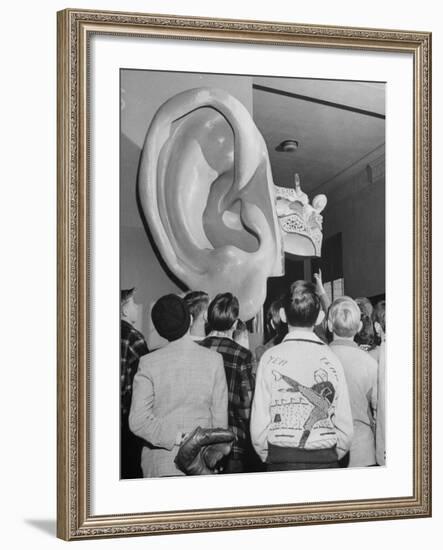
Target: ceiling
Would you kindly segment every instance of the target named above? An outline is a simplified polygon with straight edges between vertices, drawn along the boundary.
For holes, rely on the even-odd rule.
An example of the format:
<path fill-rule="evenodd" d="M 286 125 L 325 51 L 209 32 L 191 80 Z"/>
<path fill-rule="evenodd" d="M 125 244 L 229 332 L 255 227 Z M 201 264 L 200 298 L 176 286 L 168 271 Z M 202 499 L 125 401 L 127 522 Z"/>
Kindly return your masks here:
<path fill-rule="evenodd" d="M 384 154 L 385 130 L 385 83 L 282 78 L 267 78 L 253 77 L 253 118 L 267 143 L 275 185 L 293 187 L 294 172 L 300 175 L 303 190 L 309 193 L 330 191 L 336 186 L 348 180 L 356 168 L 362 170 L 371 158 Z M 284 139 L 296 139 L 300 144 L 294 153 L 276 152 L 275 147 Z"/>

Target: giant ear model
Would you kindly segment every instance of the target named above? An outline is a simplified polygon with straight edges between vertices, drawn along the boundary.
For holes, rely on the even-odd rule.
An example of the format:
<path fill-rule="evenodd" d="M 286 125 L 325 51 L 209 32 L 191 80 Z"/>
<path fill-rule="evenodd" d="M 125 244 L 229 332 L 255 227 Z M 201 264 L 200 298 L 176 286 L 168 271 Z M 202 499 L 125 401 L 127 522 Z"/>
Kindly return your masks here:
<path fill-rule="evenodd" d="M 235 98 L 223 90 L 210 88 L 198 88 L 183 92 L 166 101 L 157 112 L 148 130 L 142 153 L 138 182 L 141 206 L 158 249 L 170 270 L 192 290 L 204 290 L 212 297 L 221 292 L 231 292 L 239 299 L 241 319 L 249 320 L 262 308 L 266 295 L 266 281 L 269 276 L 281 276 L 284 270 L 282 236 L 276 212 L 274 189 L 268 154 L 263 138 L 245 107 Z"/>

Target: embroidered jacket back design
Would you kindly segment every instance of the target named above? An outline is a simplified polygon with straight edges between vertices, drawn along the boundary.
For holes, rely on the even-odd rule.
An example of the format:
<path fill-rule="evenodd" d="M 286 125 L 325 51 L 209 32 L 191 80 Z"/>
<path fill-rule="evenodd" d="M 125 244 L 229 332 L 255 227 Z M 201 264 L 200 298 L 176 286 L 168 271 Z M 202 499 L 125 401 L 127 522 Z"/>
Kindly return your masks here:
<path fill-rule="evenodd" d="M 274 379 L 271 390 L 272 398 L 270 407 L 271 411 L 271 420 L 269 442 L 277 445 L 304 448 L 318 448 L 331 447 L 336 444 L 336 433 L 331 418 L 335 410 L 335 399 L 336 390 L 334 384 L 329 380 L 330 376 L 337 386 L 337 379 L 333 372 L 329 373 L 323 366 L 325 358 L 321 357 L 320 361 L 321 367 L 312 373 L 312 386 L 307 386 L 277 370 L 272 371 Z M 296 365 L 288 364 L 288 371 L 295 373 L 299 370 Z"/>
<path fill-rule="evenodd" d="M 343 455 L 349 447 L 350 436 L 352 435 L 352 419 L 347 388 L 341 363 L 331 350 L 313 334 L 306 337 L 297 338 L 289 334 L 282 343 L 266 351 L 260 361 L 257 373 L 256 391 L 252 411 L 251 429 L 254 447 L 264 461 L 266 459 L 268 444 L 279 446 L 310 450 L 337 447 L 338 454 Z"/>

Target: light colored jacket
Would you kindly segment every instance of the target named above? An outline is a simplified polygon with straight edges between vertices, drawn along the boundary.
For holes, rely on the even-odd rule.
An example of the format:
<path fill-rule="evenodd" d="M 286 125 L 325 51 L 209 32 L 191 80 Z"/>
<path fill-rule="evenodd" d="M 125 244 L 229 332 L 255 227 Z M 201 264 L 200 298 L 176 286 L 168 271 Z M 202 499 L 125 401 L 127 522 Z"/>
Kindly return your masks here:
<path fill-rule="evenodd" d="M 228 396 L 226 378 L 221 355 L 198 345 L 186 334 L 185 336 L 143 357 L 140 361 L 138 370 L 134 378 L 132 401 L 129 419 L 129 426 L 132 431 L 147 442 L 147 446 L 143 447 L 141 464 L 144 477 L 155 477 L 177 475 L 184 475 L 174 464 L 174 459 L 177 453 L 181 434 L 190 432 L 198 426 L 204 428 L 227 427 Z"/>
<path fill-rule="evenodd" d="M 348 387 L 354 426 L 354 435 L 350 450 L 349 467 L 362 467 L 376 464 L 375 447 L 375 417 L 377 409 L 377 363 L 368 353 L 360 349 L 354 341 L 334 337 L 334 341 L 330 345 L 331 349 L 338 357 L 343 367 Z"/>
<path fill-rule="evenodd" d="M 263 355 L 258 366 L 255 392 L 251 415 L 251 436 L 253 445 L 262 460 L 266 461 L 268 453 L 268 443 L 279 446 L 310 450 L 327 449 L 336 446 L 338 458 L 344 457 L 350 446 L 353 432 L 352 417 L 346 381 L 340 361 L 324 343 L 312 332 L 294 330 L 289 333 L 280 344 L 267 350 Z"/>

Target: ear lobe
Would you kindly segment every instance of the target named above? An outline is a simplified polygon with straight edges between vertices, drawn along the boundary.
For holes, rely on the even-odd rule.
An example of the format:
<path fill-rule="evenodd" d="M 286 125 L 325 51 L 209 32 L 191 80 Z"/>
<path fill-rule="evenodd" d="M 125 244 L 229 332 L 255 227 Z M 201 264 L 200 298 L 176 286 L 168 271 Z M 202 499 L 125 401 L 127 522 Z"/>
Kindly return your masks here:
<path fill-rule="evenodd" d="M 325 318 L 325 313 L 321 308 L 320 311 L 319 311 L 315 325 L 320 325 L 323 321 Z"/>
<path fill-rule="evenodd" d="M 363 326 L 363 324 L 361 320 L 360 320 L 358 328 L 358 332 L 357 330 L 358 333 L 362 330 Z"/>
<path fill-rule="evenodd" d="M 327 322 L 328 329 L 330 333 L 333 333 L 333 325 L 331 321 L 329 319 Z"/>

